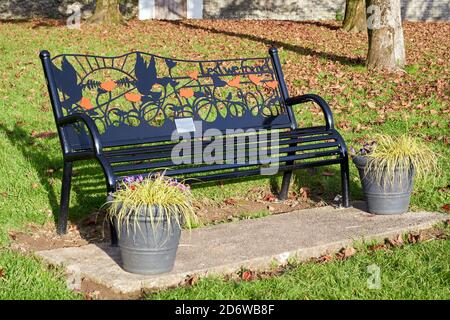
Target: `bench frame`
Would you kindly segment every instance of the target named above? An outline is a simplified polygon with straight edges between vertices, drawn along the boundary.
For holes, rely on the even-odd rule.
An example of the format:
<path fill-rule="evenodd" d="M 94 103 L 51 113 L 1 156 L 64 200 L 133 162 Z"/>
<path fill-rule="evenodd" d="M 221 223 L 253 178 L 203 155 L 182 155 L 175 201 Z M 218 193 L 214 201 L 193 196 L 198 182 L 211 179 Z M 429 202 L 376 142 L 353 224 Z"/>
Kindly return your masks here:
<path fill-rule="evenodd" d="M 73 162 L 78 160 L 95 159 L 99 162 L 105 176 L 107 192 L 114 192 L 117 184 L 117 178 L 109 161 L 105 154 L 100 133 L 93 119 L 86 114 L 78 113 L 63 115 L 54 74 L 52 70 L 52 60 L 48 51 L 44 50 L 39 54 L 43 66 L 57 129 L 63 154 L 63 167 L 62 186 L 59 216 L 57 230 L 58 234 L 66 234 L 67 226 Z M 342 190 L 342 203 L 343 207 L 349 207 L 349 169 L 347 148 L 343 139 L 335 129 L 332 113 L 327 103 L 320 96 L 313 94 L 306 94 L 295 97 L 289 97 L 276 47 L 269 48 L 269 53 L 276 78 L 278 82 L 281 98 L 288 115 L 291 120 L 290 129 L 305 133 L 312 132 L 330 132 L 339 144 L 339 160 L 322 160 L 315 163 L 295 164 L 287 161 L 283 167 L 283 177 L 279 197 L 282 201 L 287 198 L 289 186 L 294 169 L 340 163 Z M 321 127 L 302 128 L 298 127 L 292 107 L 307 102 L 313 102 L 321 108 L 324 118 L 325 126 Z M 71 143 L 63 132 L 63 128 L 81 122 L 87 129 L 91 147 L 86 150 L 74 152 L 71 147 Z M 117 245 L 117 235 L 111 225 L 111 240 L 113 245 Z M 234 176 L 238 177 L 256 174 L 249 172 L 248 174 L 239 172 Z M 231 174 L 228 178 L 234 178 Z"/>

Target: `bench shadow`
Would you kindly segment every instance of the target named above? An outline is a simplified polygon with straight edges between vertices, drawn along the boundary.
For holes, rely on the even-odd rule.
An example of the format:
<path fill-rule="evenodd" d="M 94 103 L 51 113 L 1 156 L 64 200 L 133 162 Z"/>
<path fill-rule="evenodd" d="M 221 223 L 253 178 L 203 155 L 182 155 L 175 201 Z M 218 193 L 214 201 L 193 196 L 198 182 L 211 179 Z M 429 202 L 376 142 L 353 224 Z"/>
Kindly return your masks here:
<path fill-rule="evenodd" d="M 334 205 L 339 204 L 335 199 L 336 196 L 342 196 L 341 181 L 341 175 L 339 165 L 334 165 L 330 166 L 309 168 L 305 169 L 295 170 L 293 174 L 293 184 L 292 188 L 295 190 L 299 190 L 302 188 L 307 188 L 308 198 L 316 202 L 323 202 Z M 359 183 L 352 180 L 352 175 L 350 170 L 350 200 L 352 205 L 362 199 L 361 194 L 361 187 Z"/>
<path fill-rule="evenodd" d="M 262 43 L 269 47 L 273 46 L 277 47 L 281 47 L 292 52 L 302 55 L 316 56 L 317 57 L 339 62 L 345 65 L 354 66 L 364 66 L 364 58 L 353 58 L 326 52 L 317 51 L 313 49 L 277 40 L 272 40 L 256 35 L 237 32 L 218 29 L 214 27 L 209 28 L 193 24 L 180 20 L 166 20 L 164 21 L 179 27 L 184 27 L 196 30 L 201 30 L 216 34 L 220 34 L 249 40 Z M 307 24 L 319 25 L 320 22 L 315 23 L 311 22 Z M 322 23 L 324 27 L 326 25 Z M 330 28 L 333 26 L 327 26 Z"/>
<path fill-rule="evenodd" d="M 61 157 L 51 157 L 49 151 L 36 146 L 38 139 L 31 137 L 29 133 L 21 127 L 16 124 L 12 130 L 10 130 L 0 123 L 0 130 L 4 132 L 11 144 L 17 148 L 32 166 L 37 174 L 40 184 L 44 189 L 48 197 L 48 202 L 52 210 L 54 223 L 56 224 L 58 220 L 59 208 L 59 193 L 56 193 L 54 185 L 57 180 L 61 181 L 62 175 L 62 168 L 63 162 Z M 77 226 L 81 230 L 80 219 L 100 207 L 105 200 L 106 194 L 106 189 L 103 175 L 99 167 L 92 166 L 92 161 L 77 161 L 74 167 L 74 176 L 72 180 L 72 187 L 71 198 L 76 197 L 78 202 L 74 205 L 71 205 L 69 210 L 69 221 Z M 57 139 L 57 137 L 41 138 L 43 139 Z"/>
<path fill-rule="evenodd" d="M 215 187 L 232 185 L 241 182 L 256 181 L 265 180 L 269 179 L 269 184 L 270 190 L 273 194 L 278 195 L 280 187 L 279 183 L 278 178 L 282 174 L 278 174 L 270 176 L 266 175 L 267 176 L 259 175 L 248 176 L 237 178 L 227 178 L 226 180 L 214 181 L 210 181 L 192 185 L 192 189 L 199 189 Z"/>

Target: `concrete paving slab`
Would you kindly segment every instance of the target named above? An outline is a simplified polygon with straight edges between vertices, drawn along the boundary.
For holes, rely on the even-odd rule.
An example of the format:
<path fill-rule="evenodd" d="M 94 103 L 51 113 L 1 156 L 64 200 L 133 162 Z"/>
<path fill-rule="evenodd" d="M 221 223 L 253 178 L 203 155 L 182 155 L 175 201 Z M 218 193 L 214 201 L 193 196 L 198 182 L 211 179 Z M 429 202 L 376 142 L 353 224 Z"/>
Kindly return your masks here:
<path fill-rule="evenodd" d="M 329 206 L 319 208 L 297 211 L 255 219 L 222 224 L 187 231 L 183 231 L 174 269 L 169 273 L 151 276 L 144 276 L 129 273 L 120 268 L 120 249 L 111 247 L 107 244 L 91 244 L 80 247 L 64 248 L 36 252 L 50 264 L 65 266 L 71 276 L 83 277 L 106 287 L 119 294 L 132 295 L 147 289 L 162 289 L 178 285 L 193 274 L 201 276 L 217 274 L 230 274 L 243 267 L 255 269 L 267 269 L 275 264 L 284 264 L 291 258 L 303 260 L 334 252 L 356 241 L 366 241 L 382 239 L 404 233 L 428 228 L 440 221 L 448 219 L 447 215 L 437 213 L 417 212 L 391 216 L 372 215 L 356 208 L 338 209 Z"/>

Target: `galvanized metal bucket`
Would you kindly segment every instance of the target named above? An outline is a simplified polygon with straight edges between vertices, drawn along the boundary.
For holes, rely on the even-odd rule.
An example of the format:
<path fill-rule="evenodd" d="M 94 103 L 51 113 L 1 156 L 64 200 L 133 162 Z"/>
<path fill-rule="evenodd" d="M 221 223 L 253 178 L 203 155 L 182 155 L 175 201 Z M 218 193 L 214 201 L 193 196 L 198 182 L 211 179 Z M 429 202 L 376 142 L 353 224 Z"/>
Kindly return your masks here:
<path fill-rule="evenodd" d="M 119 226 L 115 220 L 114 223 L 119 238 L 118 243 L 120 249 L 122 261 L 122 267 L 126 272 L 148 275 L 169 272 L 173 269 L 181 233 L 180 223 L 178 223 L 173 215 L 168 219 L 155 206 L 154 211 L 153 218 L 146 212 L 130 215 L 128 222 L 121 221 Z M 149 210 L 144 208 L 141 210 Z"/>
<path fill-rule="evenodd" d="M 374 172 L 365 169 L 368 160 L 367 157 L 359 156 L 353 157 L 353 161 L 357 168 L 358 169 L 363 191 L 367 205 L 368 212 L 376 214 L 399 214 L 407 212 L 410 204 L 410 197 L 413 187 L 414 170 L 409 170 L 409 174 L 407 171 L 395 170 L 393 179 L 384 174 L 381 178 L 381 181 L 376 181 Z"/>

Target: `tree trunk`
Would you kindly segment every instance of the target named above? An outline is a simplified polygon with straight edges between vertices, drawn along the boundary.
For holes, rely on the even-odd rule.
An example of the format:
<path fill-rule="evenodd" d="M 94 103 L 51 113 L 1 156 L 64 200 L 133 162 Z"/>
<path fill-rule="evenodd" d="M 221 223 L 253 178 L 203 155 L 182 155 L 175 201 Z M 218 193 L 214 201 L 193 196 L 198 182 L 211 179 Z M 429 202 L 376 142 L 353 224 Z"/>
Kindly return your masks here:
<path fill-rule="evenodd" d="M 88 20 L 89 23 L 102 24 L 125 24 L 125 21 L 121 14 L 119 10 L 119 0 L 96 0 L 96 4 L 94 13 Z"/>
<path fill-rule="evenodd" d="M 396 71 L 403 68 L 406 62 L 402 24 L 401 21 L 401 5 L 400 0 L 367 0 L 367 19 L 369 42 L 369 47 L 367 59 L 367 67 L 370 69 L 384 69 L 390 71 Z"/>
<path fill-rule="evenodd" d="M 342 28 L 346 31 L 351 32 L 367 32 L 366 15 L 366 7 L 365 0 L 346 0 L 345 16 Z"/>

